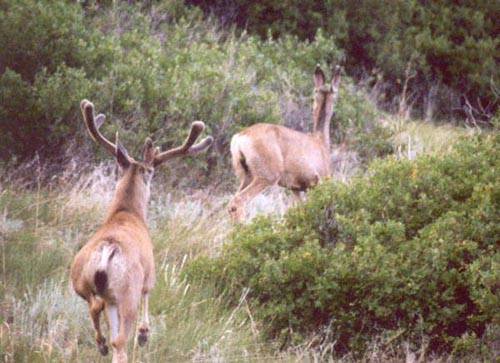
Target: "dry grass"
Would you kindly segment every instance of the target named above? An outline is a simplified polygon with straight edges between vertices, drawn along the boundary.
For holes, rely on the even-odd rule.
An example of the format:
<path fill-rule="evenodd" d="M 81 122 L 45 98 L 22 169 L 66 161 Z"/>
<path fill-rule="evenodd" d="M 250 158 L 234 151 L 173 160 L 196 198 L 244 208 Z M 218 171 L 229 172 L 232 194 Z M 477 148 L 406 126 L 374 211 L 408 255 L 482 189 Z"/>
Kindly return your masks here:
<path fill-rule="evenodd" d="M 85 174 L 69 176 L 57 185 L 43 190 L 18 188 L 11 177 L 3 183 L 0 195 L 0 226 L 1 260 L 3 264 L 1 303 L 0 355 L 5 362 L 31 361 L 108 361 L 99 356 L 93 341 L 93 334 L 86 306 L 73 292 L 68 283 L 69 265 L 73 256 L 104 217 L 106 205 L 112 197 L 116 176 L 113 164 L 102 164 Z M 189 195 L 170 192 L 166 185 L 155 185 L 149 211 L 150 226 L 155 246 L 158 282 L 151 301 L 152 323 L 151 341 L 146 348 L 140 349 L 132 341 L 129 348 L 132 361 L 228 361 L 251 360 L 266 349 L 267 344 L 262 342 L 243 296 L 239 307 L 226 308 L 222 297 L 213 297 L 210 287 L 190 286 L 181 277 L 182 268 L 191 258 L 202 253 L 210 255 L 218 252 L 231 228 L 225 206 L 231 194 L 213 195 L 203 191 L 196 191 Z M 288 202 L 285 194 L 274 191 L 258 199 L 250 208 L 250 213 L 284 213 Z M 263 352 L 263 357 L 273 353 Z"/>
<path fill-rule="evenodd" d="M 438 125 L 428 122 L 401 119 L 396 117 L 389 117 L 384 120 L 384 124 L 392 129 L 394 133 L 393 143 L 398 157 L 413 159 L 421 154 L 442 153 L 448 151 L 451 147 L 460 137 L 470 135 L 481 132 L 479 129 L 473 128 L 458 127 L 448 124 Z"/>

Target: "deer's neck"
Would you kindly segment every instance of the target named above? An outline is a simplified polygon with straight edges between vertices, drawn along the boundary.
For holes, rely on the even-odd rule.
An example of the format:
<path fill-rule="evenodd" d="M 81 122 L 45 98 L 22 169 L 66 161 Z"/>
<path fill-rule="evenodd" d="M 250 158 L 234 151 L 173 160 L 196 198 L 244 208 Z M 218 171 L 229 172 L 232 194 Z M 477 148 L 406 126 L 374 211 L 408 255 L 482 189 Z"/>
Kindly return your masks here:
<path fill-rule="evenodd" d="M 328 151 L 330 150 L 331 143 L 330 136 L 330 122 L 324 122 L 320 123 L 316 123 L 312 133 L 314 137 L 321 141 L 321 142 Z"/>
<path fill-rule="evenodd" d="M 330 127 L 329 123 L 328 123 L 323 126 L 323 128 L 319 130 L 315 130 L 313 133 L 314 137 L 318 139 L 329 152 L 331 144 L 330 135 Z"/>
<path fill-rule="evenodd" d="M 134 175 L 131 173 L 126 173 L 118 183 L 113 200 L 108 213 L 108 219 L 112 218 L 112 216 L 119 212 L 127 212 L 136 215 L 146 223 L 147 219 L 147 206 L 149 199 L 149 189 L 143 182 L 139 180 L 140 176 Z"/>
<path fill-rule="evenodd" d="M 326 113 L 325 106 L 324 104 L 316 111 L 314 116 L 313 131 L 313 135 L 322 141 L 327 150 L 330 150 L 330 142 L 331 144 L 330 137 L 330 118 Z M 314 106 L 317 107 L 319 106 Z"/>

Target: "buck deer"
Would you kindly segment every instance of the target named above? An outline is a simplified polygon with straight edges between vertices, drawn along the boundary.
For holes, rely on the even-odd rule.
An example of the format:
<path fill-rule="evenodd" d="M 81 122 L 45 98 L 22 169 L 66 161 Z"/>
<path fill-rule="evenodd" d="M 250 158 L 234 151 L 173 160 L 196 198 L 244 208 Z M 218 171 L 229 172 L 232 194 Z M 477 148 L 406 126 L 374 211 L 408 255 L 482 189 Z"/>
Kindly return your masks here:
<path fill-rule="evenodd" d="M 334 105 L 338 97 L 341 70 L 339 66 L 335 67 L 330 83 L 325 85 L 325 76 L 321 68 L 317 65 L 314 75 L 313 131 L 309 133 L 304 133 L 279 125 L 261 123 L 253 125 L 233 136 L 230 146 L 233 168 L 240 181 L 239 189 L 229 204 L 229 212 L 233 220 L 241 221 L 244 216 L 244 205 L 265 189 L 276 184 L 292 190 L 296 196 L 300 198 L 300 192 L 316 185 L 320 179 L 330 176 L 330 123 L 333 113 Z"/>
<path fill-rule="evenodd" d="M 109 326 L 113 351 L 113 362 L 127 362 L 127 339 L 136 319 L 141 298 L 142 298 L 142 321 L 139 327 L 138 343 L 142 346 L 147 342 L 149 330 L 148 303 L 148 295 L 155 282 L 155 272 L 152 243 L 150 239 L 146 220 L 147 206 L 150 195 L 150 184 L 155 168 L 172 158 L 185 155 L 192 155 L 207 149 L 213 141 L 210 136 L 197 144 L 193 145 L 205 127 L 202 121 L 193 121 L 190 133 L 182 146 L 163 152 L 153 146 L 151 139 L 146 139 L 143 152 L 143 161 L 137 161 L 130 157 L 123 145 L 119 142 L 117 132 L 115 144 L 111 142 L 102 135 L 99 130 L 106 118 L 102 113 L 94 118 L 94 105 L 86 100 L 82 100 L 81 105 L 84 120 L 91 137 L 115 157 L 123 173 L 117 184 L 115 194 L 104 223 L 76 255 L 71 268 L 71 278 L 74 290 L 88 303 L 90 316 L 95 330 L 95 337 L 99 351 L 103 355 L 108 354 L 108 348 L 100 327 L 100 313 L 105 309 Z"/>

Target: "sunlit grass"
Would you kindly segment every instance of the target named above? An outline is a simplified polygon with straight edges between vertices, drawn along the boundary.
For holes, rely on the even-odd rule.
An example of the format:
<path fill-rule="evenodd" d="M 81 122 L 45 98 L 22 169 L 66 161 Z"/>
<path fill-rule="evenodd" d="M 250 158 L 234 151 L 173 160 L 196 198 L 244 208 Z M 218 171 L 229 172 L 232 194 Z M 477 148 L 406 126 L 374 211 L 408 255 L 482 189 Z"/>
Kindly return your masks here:
<path fill-rule="evenodd" d="M 421 154 L 443 153 L 449 150 L 452 146 L 460 137 L 474 134 L 480 132 L 478 129 L 453 126 L 449 124 L 436 125 L 430 122 L 411 120 L 404 120 L 393 117 L 389 117 L 386 121 L 387 125 L 393 130 L 394 134 L 393 140 L 397 156 L 412 159 Z"/>

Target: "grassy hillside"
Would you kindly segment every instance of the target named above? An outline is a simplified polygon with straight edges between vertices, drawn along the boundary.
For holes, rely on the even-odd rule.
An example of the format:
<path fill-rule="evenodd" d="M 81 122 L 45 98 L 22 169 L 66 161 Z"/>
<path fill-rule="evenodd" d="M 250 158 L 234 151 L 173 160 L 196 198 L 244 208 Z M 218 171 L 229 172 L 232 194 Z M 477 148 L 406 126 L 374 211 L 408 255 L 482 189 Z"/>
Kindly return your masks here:
<path fill-rule="evenodd" d="M 67 278 L 73 256 L 102 222 L 117 179 L 117 166 L 87 136 L 78 107 L 80 99 L 89 98 L 108 118 L 101 131 L 108 136 L 119 130 L 121 139 L 134 156 L 147 135 L 164 148 L 177 144 L 186 134 L 191 120 L 202 119 L 216 143 L 203 157 L 172 162 L 158 170 L 153 181 L 149 223 L 155 250 L 158 281 L 150 302 L 152 336 L 144 349 L 131 340 L 128 354 L 133 362 L 194 361 L 224 362 L 255 361 L 342 361 L 491 360 L 499 354 L 499 322 L 486 313 L 468 324 L 483 331 L 481 337 L 471 328 L 438 351 L 431 348 L 437 332 L 408 318 L 410 331 L 381 324 L 365 330 L 347 324 L 350 309 L 338 309 L 343 320 L 329 325 L 305 322 L 302 330 L 300 313 L 287 316 L 282 305 L 267 316 L 256 302 L 255 285 L 235 273 L 242 285 L 231 285 L 222 272 L 236 265 L 232 260 L 225 267 L 226 249 L 247 232 L 264 224 L 267 235 L 257 236 L 258 242 L 271 249 L 279 238 L 275 232 L 283 222 L 308 216 L 319 208 L 328 212 L 335 203 L 333 189 L 360 188 L 367 196 L 380 195 L 364 206 L 354 192 L 342 195 L 349 226 L 382 263 L 386 246 L 374 247 L 380 237 L 395 242 L 427 232 L 426 244 L 442 238 L 453 245 L 446 223 L 425 229 L 414 227 L 410 196 L 403 193 L 406 220 L 372 225 L 364 218 L 369 211 L 383 209 L 388 201 L 397 206 L 395 190 L 369 189 L 377 170 L 379 187 L 390 181 L 403 189 L 415 181 L 403 172 L 426 163 L 421 176 L 427 185 L 439 187 L 438 192 L 428 194 L 428 206 L 448 208 L 445 198 L 467 180 L 468 167 L 492 178 L 497 170 L 481 170 L 482 164 L 494 165 L 499 143 L 490 140 L 486 151 L 462 155 L 467 167 L 460 168 L 461 177 L 443 186 L 433 165 L 460 164 L 460 160 L 449 161 L 455 143 L 463 137 L 473 144 L 481 130 L 402 119 L 379 111 L 361 87 L 344 74 L 332 129 L 332 159 L 334 188 L 329 183 L 319 188 L 305 206 L 289 210 L 292 200 L 287 192 L 275 187 L 257 198 L 249 205 L 250 225 L 235 227 L 229 221 L 226 206 L 237 186 L 228 161 L 228 145 L 231 135 L 254 122 L 280 123 L 305 132 L 311 128 L 312 72 L 318 62 L 326 71 L 345 57 L 332 36 L 319 31 L 311 42 L 283 34 L 279 39 L 265 39 L 227 28 L 178 0 L 152 1 L 145 5 L 119 1 L 70 2 L 66 1 L 0 0 L 0 360 L 6 362 L 108 362 L 97 351 L 85 303 L 74 294 Z M 497 262 L 488 249 L 482 262 L 466 263 L 470 275 L 452 274 L 450 278 L 475 283 L 473 299 L 491 307 L 498 297 Z M 467 205 L 476 217 L 495 218 L 495 210 L 475 208 L 494 205 L 498 183 L 488 190 L 485 176 Z M 324 218 L 297 225 L 319 241 L 337 222 L 323 213 Z M 223 274 L 213 281 L 193 261 L 205 261 L 208 269 Z M 368 298 L 352 309 L 353 320 L 367 311 Z M 339 350 L 334 341 L 337 333 L 354 339 Z M 332 251 L 315 250 L 307 240 L 310 257 L 332 256 Z M 427 319 L 422 304 L 409 305 L 406 316 L 414 310 Z M 447 316 L 463 318 L 460 307 L 454 306 Z M 466 242 L 463 253 L 484 251 Z M 269 275 L 265 277 L 284 293 L 290 292 Z M 272 265 L 274 261 L 259 253 L 257 260 Z M 460 204 L 453 204 L 446 212 L 459 213 Z M 282 251 L 299 257 L 293 247 Z M 409 219 L 412 236 L 405 235 Z M 203 281 L 192 277 L 196 274 L 206 276 Z M 387 310 L 379 309 L 380 316 L 388 316 Z M 354 208 L 346 208 L 350 196 Z M 380 170 L 393 176 L 386 180 Z M 342 250 L 346 262 L 350 251 Z M 436 251 L 436 263 L 443 263 Z M 404 241 L 418 245 L 418 240 Z M 441 301 L 454 300 L 446 296 Z"/>
<path fill-rule="evenodd" d="M 69 289 L 68 270 L 73 255 L 100 223 L 112 194 L 116 171 L 113 162 L 87 167 L 83 173 L 68 169 L 64 178 L 56 179 L 49 185 L 26 189 L 22 184 L 22 169 L 5 173 L 2 179 L 0 198 L 0 225 L 2 270 L 0 356 L 6 362 L 67 361 L 107 361 L 100 357 L 94 345 L 92 331 L 85 304 Z M 298 361 L 331 358 L 331 347 L 327 341 L 321 342 L 314 335 L 281 348 L 279 342 L 267 339 L 266 329 L 251 302 L 251 291 L 244 289 L 232 298 L 216 289 L 215 281 L 200 283 L 187 281 L 184 276 L 185 266 L 198 257 L 217 257 L 233 232 L 225 208 L 230 195 L 227 189 L 177 190 L 159 178 L 154 185 L 149 217 L 155 249 L 158 282 L 151 300 L 152 338 L 148 345 L 141 349 L 133 342 L 128 349 L 133 361 L 227 361 Z M 343 362 L 362 357 L 366 359 L 400 360 L 426 354 L 425 340 L 403 342 L 382 336 L 373 338 L 363 353 L 346 352 Z M 481 341 L 465 337 L 455 352 L 442 354 L 446 357 L 492 357 L 492 344 L 498 332 L 492 324 Z M 282 190 L 273 190 L 251 204 L 251 214 L 262 213 L 282 214 L 291 202 Z M 418 123 L 399 124 L 397 129 L 408 134 L 414 146 L 430 132 L 431 126 Z M 436 139 L 446 139 L 449 146 L 463 130 L 435 128 L 432 133 Z M 36 174 L 36 168 L 27 164 L 24 172 Z M 344 170 L 337 165 L 335 172 L 340 179 Z M 438 145 L 434 149 L 441 154 L 446 148 Z M 429 143 L 419 149 L 425 151 L 432 148 Z"/>

